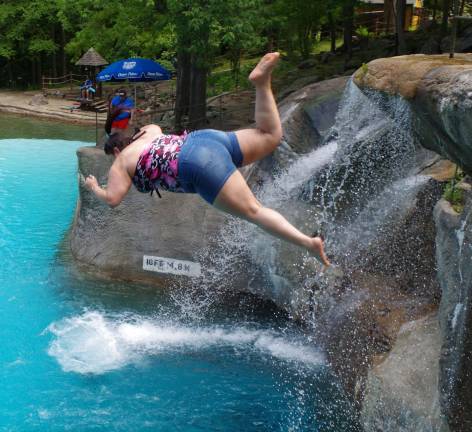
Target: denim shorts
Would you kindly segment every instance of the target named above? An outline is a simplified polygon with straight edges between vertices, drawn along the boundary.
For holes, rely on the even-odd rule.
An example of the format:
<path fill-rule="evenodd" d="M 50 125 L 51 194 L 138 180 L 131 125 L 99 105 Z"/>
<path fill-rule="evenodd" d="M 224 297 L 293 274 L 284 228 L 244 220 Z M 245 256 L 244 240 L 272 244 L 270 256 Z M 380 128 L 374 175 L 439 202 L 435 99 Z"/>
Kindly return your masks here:
<path fill-rule="evenodd" d="M 200 194 L 208 203 L 213 204 L 219 192 L 227 180 L 237 168 L 242 166 L 243 157 L 235 132 L 224 132 L 216 130 L 207 129 L 192 132 L 186 138 L 179 153 L 178 172 L 178 179 L 185 192 Z"/>

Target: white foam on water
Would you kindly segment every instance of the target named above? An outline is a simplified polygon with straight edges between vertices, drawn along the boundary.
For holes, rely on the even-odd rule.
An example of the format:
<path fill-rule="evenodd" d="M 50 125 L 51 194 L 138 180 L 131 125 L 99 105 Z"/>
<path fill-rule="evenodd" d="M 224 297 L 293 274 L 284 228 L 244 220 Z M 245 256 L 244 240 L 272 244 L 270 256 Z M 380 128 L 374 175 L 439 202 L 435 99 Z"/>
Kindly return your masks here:
<path fill-rule="evenodd" d="M 147 356 L 153 356 L 179 350 L 199 350 L 214 346 L 245 346 L 263 355 L 269 355 L 280 360 L 311 366 L 322 364 L 324 360 L 323 356 L 316 348 L 302 344 L 276 332 L 238 327 L 227 328 L 219 327 L 188 327 L 163 322 L 157 318 L 153 319 L 138 317 L 118 318 L 108 317 L 98 311 L 90 311 L 53 323 L 46 329 L 55 336 L 47 352 L 56 359 L 64 371 L 85 374 L 101 374 L 138 362 Z"/>

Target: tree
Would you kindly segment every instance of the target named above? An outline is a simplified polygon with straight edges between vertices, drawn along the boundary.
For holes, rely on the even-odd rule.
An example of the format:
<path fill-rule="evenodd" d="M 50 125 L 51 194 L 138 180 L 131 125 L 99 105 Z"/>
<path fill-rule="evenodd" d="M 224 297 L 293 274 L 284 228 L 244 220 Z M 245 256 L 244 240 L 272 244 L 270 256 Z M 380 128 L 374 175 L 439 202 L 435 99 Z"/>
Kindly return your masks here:
<path fill-rule="evenodd" d="M 396 50 L 397 54 L 402 54 L 406 53 L 406 45 L 404 31 L 405 22 L 406 0 L 396 0 L 395 15 L 396 21 L 395 19 L 396 25 Z"/>
<path fill-rule="evenodd" d="M 225 51 L 230 54 L 233 64 L 238 63 L 242 51 L 255 43 L 255 25 L 260 22 L 257 15 L 261 0 L 167 0 L 167 6 L 169 13 L 169 19 L 173 26 L 176 36 L 177 66 L 177 92 L 175 112 L 175 129 L 181 129 L 183 125 L 183 117 L 188 114 L 190 128 L 198 128 L 206 123 L 206 98 L 207 78 L 216 54 L 224 47 Z"/>
<path fill-rule="evenodd" d="M 446 35 L 448 30 L 449 15 L 451 8 L 451 0 L 442 0 L 443 4 L 442 12 L 441 33 L 442 35 Z"/>
<path fill-rule="evenodd" d="M 349 61 L 352 57 L 352 40 L 354 33 L 354 16 L 356 0 L 343 0 L 342 11 L 343 20 L 344 38 L 344 50 L 346 54 L 346 61 Z"/>
<path fill-rule="evenodd" d="M 329 0 L 326 6 L 327 21 L 328 21 L 330 37 L 330 51 L 335 54 L 336 48 L 337 23 L 342 13 L 342 8 L 339 0 Z"/>
<path fill-rule="evenodd" d="M 283 48 L 291 54 L 297 54 L 304 59 L 308 58 L 312 52 L 322 25 L 328 22 L 328 9 L 331 5 L 331 10 L 334 14 L 336 8 L 334 5 L 335 1 L 317 0 L 311 0 L 308 2 L 304 0 L 277 0 L 274 4 L 273 12 L 278 19 L 277 23 L 281 29 Z"/>

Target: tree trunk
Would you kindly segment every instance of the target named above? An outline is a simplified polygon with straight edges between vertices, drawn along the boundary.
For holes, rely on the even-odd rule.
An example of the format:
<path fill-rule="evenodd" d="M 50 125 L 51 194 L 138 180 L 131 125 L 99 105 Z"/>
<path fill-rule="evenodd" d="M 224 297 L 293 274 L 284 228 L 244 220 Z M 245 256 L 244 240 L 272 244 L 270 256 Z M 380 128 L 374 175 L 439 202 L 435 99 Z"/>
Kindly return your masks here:
<path fill-rule="evenodd" d="M 66 42 L 66 38 L 65 31 L 62 25 L 61 26 L 61 56 L 62 70 L 62 74 L 64 77 L 67 73 L 66 55 L 65 48 Z"/>
<path fill-rule="evenodd" d="M 396 51 L 397 55 L 401 55 L 406 53 L 406 47 L 404 31 L 405 19 L 406 4 L 406 0 L 396 0 Z"/>
<path fill-rule="evenodd" d="M 394 1 L 396 0 L 385 0 L 384 9 L 384 10 L 385 32 L 390 33 L 391 33 L 393 28 L 394 28 L 394 20 L 395 14 Z"/>
<path fill-rule="evenodd" d="M 55 49 L 51 54 L 51 59 L 52 75 L 53 77 L 57 77 L 57 53 Z M 54 42 L 56 42 L 56 25 L 52 25 L 54 26 L 51 26 L 51 37 Z"/>
<path fill-rule="evenodd" d="M 433 7 L 433 14 L 432 19 L 434 23 L 436 23 L 437 17 L 437 6 L 438 0 L 434 0 Z"/>
<path fill-rule="evenodd" d="M 346 54 L 346 61 L 349 61 L 352 57 L 352 42 L 353 32 L 354 22 L 353 24 L 354 18 L 354 1 L 349 0 L 343 8 L 343 14 L 344 36 L 344 50 Z"/>
<path fill-rule="evenodd" d="M 36 82 L 40 85 L 38 86 L 42 86 L 42 56 L 40 53 L 37 59 L 37 78 Z"/>
<path fill-rule="evenodd" d="M 189 129 L 200 129 L 206 125 L 206 101 L 207 79 L 208 70 L 204 67 L 200 66 L 196 57 L 192 54 L 191 65 L 191 78 L 190 97 L 189 120 Z"/>
<path fill-rule="evenodd" d="M 53 77 L 57 77 L 57 65 L 56 52 L 53 52 L 52 55 L 52 73 Z"/>
<path fill-rule="evenodd" d="M 183 121 L 183 116 L 187 115 L 189 111 L 191 76 L 191 58 L 189 53 L 185 51 L 181 51 L 177 53 L 177 78 L 176 99 L 174 115 L 175 114 L 174 126 L 176 131 L 180 131 L 184 128 Z"/>
<path fill-rule="evenodd" d="M 332 12 L 331 10 L 328 14 L 329 28 L 330 33 L 331 49 L 330 48 L 331 53 L 335 53 L 336 51 L 336 23 Z"/>
<path fill-rule="evenodd" d="M 451 4 L 451 0 L 443 0 L 443 5 L 442 14 L 443 12 L 441 27 L 441 33 L 443 36 L 447 34 L 448 30 L 448 24 L 450 8 Z"/>
<path fill-rule="evenodd" d="M 32 86 L 35 86 L 36 82 L 36 60 L 33 56 L 30 61 L 31 61 L 31 79 L 30 81 Z"/>
<path fill-rule="evenodd" d="M 8 87 L 12 88 L 13 86 L 14 88 L 13 75 L 13 74 L 11 62 L 12 61 L 8 60 L 7 63 L 8 82 Z"/>

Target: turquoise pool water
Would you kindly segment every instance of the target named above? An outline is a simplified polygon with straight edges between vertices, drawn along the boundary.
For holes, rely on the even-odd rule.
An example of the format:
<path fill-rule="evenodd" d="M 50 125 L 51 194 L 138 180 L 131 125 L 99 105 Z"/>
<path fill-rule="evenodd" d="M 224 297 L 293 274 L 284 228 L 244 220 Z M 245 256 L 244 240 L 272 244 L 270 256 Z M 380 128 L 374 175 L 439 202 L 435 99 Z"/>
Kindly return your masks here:
<path fill-rule="evenodd" d="M 167 294 L 150 287 L 102 281 L 80 273 L 71 266 L 65 237 L 73 216 L 77 195 L 76 150 L 84 142 L 64 140 L 13 138 L 15 132 L 8 131 L 8 139 L 0 140 L 0 331 L 2 348 L 0 352 L 0 431 L 334 431 L 357 431 L 349 406 L 324 363 L 323 356 L 312 342 L 287 320 L 271 308 L 244 297 L 222 305 L 201 321 L 193 322 L 178 315 L 178 309 Z M 15 119 L 16 136 L 21 136 L 22 122 Z"/>

